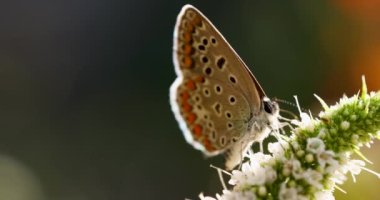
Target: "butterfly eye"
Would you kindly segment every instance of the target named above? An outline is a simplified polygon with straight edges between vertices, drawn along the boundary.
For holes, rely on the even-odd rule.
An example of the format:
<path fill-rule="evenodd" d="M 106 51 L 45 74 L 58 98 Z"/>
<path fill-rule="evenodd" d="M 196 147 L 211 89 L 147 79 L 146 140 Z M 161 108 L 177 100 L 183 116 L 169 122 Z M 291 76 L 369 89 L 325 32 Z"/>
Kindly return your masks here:
<path fill-rule="evenodd" d="M 273 106 L 270 101 L 265 101 L 264 99 L 263 104 L 264 104 L 264 108 L 265 112 L 269 113 L 270 114 L 274 113 L 273 112 Z"/>

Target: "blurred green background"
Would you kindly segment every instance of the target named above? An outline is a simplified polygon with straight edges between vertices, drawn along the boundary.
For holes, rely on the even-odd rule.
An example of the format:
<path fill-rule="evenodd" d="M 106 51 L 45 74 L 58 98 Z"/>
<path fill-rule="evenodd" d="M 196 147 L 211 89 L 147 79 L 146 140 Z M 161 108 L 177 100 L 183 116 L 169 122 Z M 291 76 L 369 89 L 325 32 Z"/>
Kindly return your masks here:
<path fill-rule="evenodd" d="M 333 103 L 345 93 L 350 96 L 360 89 L 360 76 L 365 73 L 370 90 L 380 90 L 380 0 L 337 0 L 307 1 L 299 0 L 205 1 L 123 0 L 118 1 L 102 0 L 64 0 L 59 1 L 37 0 L 2 0 L 0 7 L 0 199 L 25 200 L 71 200 L 174 199 L 195 198 L 202 191 L 211 196 L 222 189 L 215 170 L 209 167 L 210 162 L 221 166 L 223 158 L 206 159 L 186 143 L 170 109 L 168 101 L 168 89 L 175 77 L 172 61 L 172 36 L 176 17 L 183 5 L 189 3 L 197 7 L 214 23 L 252 70 L 269 96 L 293 101 L 293 95 L 298 95 L 301 105 L 317 113 L 321 109 L 313 94 L 318 94 L 329 103 Z M 336 190 L 337 199 L 377 199 L 380 180 L 364 171 L 354 186 L 350 181 L 341 187 L 349 192 L 347 196 Z M 365 155 L 375 163 L 370 168 L 380 172 L 379 141 L 370 149 L 365 149 Z"/>

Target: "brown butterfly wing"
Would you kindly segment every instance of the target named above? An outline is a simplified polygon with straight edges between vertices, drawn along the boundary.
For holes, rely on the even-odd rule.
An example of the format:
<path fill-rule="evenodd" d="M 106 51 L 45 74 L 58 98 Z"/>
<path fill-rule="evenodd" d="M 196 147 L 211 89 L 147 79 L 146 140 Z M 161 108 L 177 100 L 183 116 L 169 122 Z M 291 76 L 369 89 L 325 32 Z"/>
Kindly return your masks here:
<path fill-rule="evenodd" d="M 244 63 L 209 20 L 201 12 L 189 5 L 185 5 L 178 16 L 174 34 L 173 58 L 176 72 L 178 77 L 173 84 L 170 92 L 172 109 L 187 141 L 196 148 L 201 150 L 207 155 L 215 155 L 225 151 L 232 147 L 248 130 L 248 123 L 252 116 L 260 111 L 261 99 L 265 94 L 256 80 Z"/>

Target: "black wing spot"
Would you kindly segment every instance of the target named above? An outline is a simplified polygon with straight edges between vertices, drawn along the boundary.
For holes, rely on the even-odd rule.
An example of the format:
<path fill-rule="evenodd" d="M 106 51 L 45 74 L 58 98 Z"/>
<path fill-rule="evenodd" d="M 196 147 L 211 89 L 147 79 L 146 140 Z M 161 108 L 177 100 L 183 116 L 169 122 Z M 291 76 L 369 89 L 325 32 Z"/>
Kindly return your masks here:
<path fill-rule="evenodd" d="M 220 144 L 223 146 L 225 146 L 226 142 L 226 140 L 224 136 L 220 137 Z"/>
<path fill-rule="evenodd" d="M 203 63 L 207 63 L 208 61 L 208 59 L 205 55 L 203 58 L 202 56 L 202 61 Z"/>
<path fill-rule="evenodd" d="M 205 74 L 207 75 L 211 75 L 212 71 L 213 70 L 209 67 L 208 66 L 205 70 Z"/>
<path fill-rule="evenodd" d="M 217 65 L 219 69 L 222 69 L 224 66 L 225 62 L 225 58 L 222 57 L 217 60 Z"/>
<path fill-rule="evenodd" d="M 236 98 L 234 96 L 230 96 L 229 100 L 231 104 L 237 103 L 236 102 Z"/>
<path fill-rule="evenodd" d="M 235 84 L 237 82 L 235 77 L 232 75 L 231 74 L 229 78 L 231 82 Z"/>
<path fill-rule="evenodd" d="M 218 85 L 216 85 L 215 88 L 215 90 L 217 94 L 221 94 L 222 92 L 222 87 Z"/>
<path fill-rule="evenodd" d="M 228 119 L 232 118 L 232 114 L 231 113 L 227 111 L 225 114 L 227 118 L 230 118 Z"/>
<path fill-rule="evenodd" d="M 205 96 L 209 96 L 210 95 L 210 91 L 206 88 L 207 89 L 203 89 L 205 90 L 203 91 Z"/>
<path fill-rule="evenodd" d="M 213 36 L 211 39 L 211 43 L 214 44 L 216 44 L 216 40 Z"/>
<path fill-rule="evenodd" d="M 216 138 L 216 133 L 217 132 L 213 131 L 212 130 L 211 135 L 212 140 L 215 140 Z"/>
<path fill-rule="evenodd" d="M 228 129 L 231 129 L 233 126 L 231 122 L 228 122 L 227 125 Z"/>
<path fill-rule="evenodd" d="M 202 41 L 204 45 L 207 45 L 208 44 L 208 40 L 207 39 L 203 39 L 203 41 Z"/>

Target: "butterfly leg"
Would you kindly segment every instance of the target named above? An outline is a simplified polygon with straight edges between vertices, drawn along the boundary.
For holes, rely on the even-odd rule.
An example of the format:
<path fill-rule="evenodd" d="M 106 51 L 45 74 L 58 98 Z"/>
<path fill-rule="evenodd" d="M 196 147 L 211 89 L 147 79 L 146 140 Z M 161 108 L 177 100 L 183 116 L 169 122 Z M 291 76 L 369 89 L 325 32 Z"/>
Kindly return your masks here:
<path fill-rule="evenodd" d="M 210 167 L 216 169 L 218 173 L 219 178 L 224 190 L 228 190 L 227 189 L 223 176 L 222 172 L 223 173 L 224 173 L 230 176 L 232 175 L 231 173 L 227 172 L 227 171 L 213 165 L 210 165 Z"/>
<path fill-rule="evenodd" d="M 241 142 L 241 148 L 240 157 L 240 161 L 238 169 L 241 170 L 244 157 L 244 153 L 245 153 L 243 149 L 243 142 Z"/>

